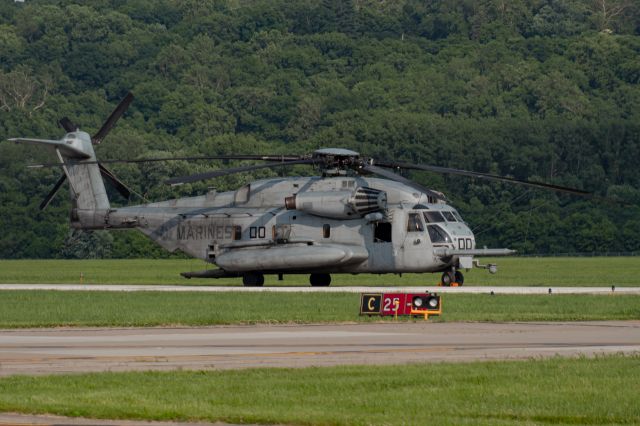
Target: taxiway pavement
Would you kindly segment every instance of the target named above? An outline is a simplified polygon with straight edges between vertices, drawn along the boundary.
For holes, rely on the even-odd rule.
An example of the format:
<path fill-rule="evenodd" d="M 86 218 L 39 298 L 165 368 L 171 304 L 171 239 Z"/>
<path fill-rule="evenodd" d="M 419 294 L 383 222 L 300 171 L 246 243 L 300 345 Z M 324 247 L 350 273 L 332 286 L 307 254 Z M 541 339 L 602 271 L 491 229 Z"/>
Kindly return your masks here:
<path fill-rule="evenodd" d="M 261 367 L 299 367 L 350 364 L 378 364 L 443 361 L 464 361 L 498 359 L 517 359 L 558 355 L 567 356 L 615 353 L 640 353 L 640 321 L 622 321 L 547 323 L 431 323 L 422 320 L 417 322 L 393 322 L 358 324 L 256 326 L 225 326 L 190 328 L 115 328 L 0 330 L 0 375 L 68 373 L 103 371 L 191 369 L 231 369 Z"/>

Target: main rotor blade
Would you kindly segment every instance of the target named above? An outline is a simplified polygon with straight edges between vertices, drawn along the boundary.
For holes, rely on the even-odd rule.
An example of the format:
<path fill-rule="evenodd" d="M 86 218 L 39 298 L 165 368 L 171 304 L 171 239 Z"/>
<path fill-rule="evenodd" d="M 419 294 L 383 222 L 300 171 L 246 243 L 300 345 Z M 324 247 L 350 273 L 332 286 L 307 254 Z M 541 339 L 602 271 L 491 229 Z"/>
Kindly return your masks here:
<path fill-rule="evenodd" d="M 101 164 L 98 164 L 102 176 L 106 178 L 123 197 L 128 200 L 130 197 L 132 191 L 121 181 L 109 170 Z"/>
<path fill-rule="evenodd" d="M 502 176 L 444 167 L 397 162 L 399 163 L 391 163 L 377 162 L 376 164 L 381 167 L 409 169 L 429 171 L 444 174 L 448 174 L 472 177 L 483 179 L 506 182 L 516 184 L 562 192 L 589 197 L 593 195 L 592 193 L 574 188 L 565 187 L 541 182 L 523 180 Z"/>
<path fill-rule="evenodd" d="M 100 144 L 110 131 L 117 121 L 127 109 L 132 101 L 134 97 L 130 91 L 122 100 L 114 110 L 105 122 L 101 128 L 92 138 L 92 143 L 96 145 Z"/>
<path fill-rule="evenodd" d="M 315 162 L 311 159 L 301 159 L 299 160 L 287 161 L 275 163 L 271 163 L 255 165 L 244 166 L 201 173 L 188 176 L 177 177 L 166 180 L 165 183 L 172 185 L 177 185 L 199 181 L 232 174 L 260 169 L 300 164 L 312 164 Z"/>
<path fill-rule="evenodd" d="M 48 205 L 56 194 L 66 179 L 66 175 L 64 173 L 58 180 L 52 189 L 41 203 L 39 206 L 39 210 L 44 210 Z"/>
<path fill-rule="evenodd" d="M 131 163 L 146 163 L 170 161 L 188 161 L 211 160 L 245 160 L 268 161 L 275 161 L 288 162 L 296 160 L 306 159 L 308 157 L 296 155 L 224 155 L 220 156 L 196 156 L 174 157 L 170 157 L 143 159 L 130 159 L 126 160 L 122 159 L 117 159 L 94 161 L 83 161 L 82 164 L 98 164 Z M 59 163 L 48 163 L 28 165 L 28 168 L 62 167 L 65 164 Z"/>
<path fill-rule="evenodd" d="M 68 133 L 76 131 L 78 129 L 77 125 L 72 122 L 69 118 L 65 117 L 63 117 L 59 122 L 60 126 Z"/>
<path fill-rule="evenodd" d="M 362 168 L 362 170 L 385 177 L 386 178 L 399 182 L 418 190 L 426 194 L 431 197 L 445 201 L 447 201 L 446 197 L 442 194 L 427 188 L 415 182 L 395 173 L 377 166 L 373 165 L 365 164 Z"/>

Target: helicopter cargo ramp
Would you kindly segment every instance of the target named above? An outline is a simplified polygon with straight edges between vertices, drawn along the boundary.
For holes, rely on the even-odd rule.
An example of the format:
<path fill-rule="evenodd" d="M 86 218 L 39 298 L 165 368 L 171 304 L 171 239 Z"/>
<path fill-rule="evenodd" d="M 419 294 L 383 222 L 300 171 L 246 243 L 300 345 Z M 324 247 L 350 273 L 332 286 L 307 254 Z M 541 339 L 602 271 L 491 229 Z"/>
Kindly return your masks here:
<path fill-rule="evenodd" d="M 304 293 L 323 292 L 328 293 L 401 292 L 427 292 L 465 294 L 612 294 L 633 294 L 640 295 L 640 286 L 631 287 L 603 286 L 568 287 L 564 286 L 470 286 L 452 287 L 430 286 L 413 286 L 409 287 L 397 286 L 344 286 L 322 287 L 298 286 L 271 286 L 259 287 L 227 286 L 157 285 L 79 284 L 42 284 L 0 284 L 0 290 L 42 290 L 65 291 L 94 291 L 117 292 L 229 292 L 250 293 L 259 292 Z"/>

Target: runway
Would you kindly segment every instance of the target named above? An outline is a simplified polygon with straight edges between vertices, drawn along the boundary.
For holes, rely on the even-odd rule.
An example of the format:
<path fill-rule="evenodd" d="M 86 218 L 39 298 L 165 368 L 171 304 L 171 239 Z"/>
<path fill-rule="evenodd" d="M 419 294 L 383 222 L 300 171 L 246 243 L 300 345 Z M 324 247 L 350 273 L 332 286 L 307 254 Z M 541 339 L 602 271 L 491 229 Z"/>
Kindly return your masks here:
<path fill-rule="evenodd" d="M 129 285 L 115 284 L 111 285 L 97 284 L 46 284 L 0 284 L 0 290 L 37 290 L 132 292 L 146 291 L 159 292 L 243 292 L 247 293 L 260 292 L 280 292 L 284 293 L 297 292 L 305 293 L 316 292 L 334 293 L 397 292 L 427 292 L 469 294 L 538 294 L 599 294 L 635 294 L 640 295 L 640 287 L 577 287 L 535 286 L 472 286 L 450 287 L 428 286 L 401 287 L 397 286 L 376 287 L 370 286 L 340 286 L 326 287 L 292 286 L 255 287 L 233 286 L 175 285 Z"/>
<path fill-rule="evenodd" d="M 193 369 L 233 369 L 257 367 L 299 367 L 350 364 L 387 364 L 394 363 L 504 359 L 518 359 L 534 357 L 590 355 L 612 353 L 640 353 L 640 321 L 573 322 L 568 323 L 431 323 L 422 320 L 417 322 L 391 322 L 367 324 L 254 326 L 227 326 L 191 328 L 56 329 L 0 330 L 0 375 L 68 373 L 107 371 Z"/>

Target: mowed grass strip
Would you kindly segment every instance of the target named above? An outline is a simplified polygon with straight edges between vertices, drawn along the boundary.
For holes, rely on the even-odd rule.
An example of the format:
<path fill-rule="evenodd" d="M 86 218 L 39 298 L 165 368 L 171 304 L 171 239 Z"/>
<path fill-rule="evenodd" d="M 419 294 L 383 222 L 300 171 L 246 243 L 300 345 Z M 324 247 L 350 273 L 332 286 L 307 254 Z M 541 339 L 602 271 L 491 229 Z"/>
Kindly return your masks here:
<path fill-rule="evenodd" d="M 196 279 L 188 280 L 180 276 L 180 272 L 209 269 L 213 266 L 196 259 L 134 259 L 130 260 L 0 260 L 0 283 L 74 283 L 99 284 L 133 284 L 242 285 L 241 279 L 235 278 L 214 280 L 208 279 Z M 465 285 L 524 286 L 640 286 L 640 257 L 536 258 L 513 257 L 493 259 L 481 259 L 483 263 L 498 263 L 499 273 L 493 276 L 486 271 L 475 269 L 465 273 Z M 352 275 L 347 274 L 333 275 L 332 286 L 348 285 L 397 286 L 418 286 L 435 285 L 439 282 L 441 273 L 431 274 L 375 275 L 368 274 Z M 265 285 L 274 286 L 309 285 L 307 275 L 285 275 L 284 281 L 278 281 L 276 276 L 266 276 Z"/>
<path fill-rule="evenodd" d="M 111 292 L 4 291 L 0 293 L 0 328 L 76 326 L 169 326 L 176 325 L 199 326 L 226 324 L 328 323 L 335 322 L 380 321 L 380 317 L 359 316 L 360 295 L 348 293 L 189 293 L 140 292 L 122 293 Z M 443 296 L 443 316 L 432 317 L 431 321 L 562 321 L 585 320 L 623 320 L 640 319 L 640 295 L 529 295 L 447 294 Z M 405 322 L 412 319 L 400 318 Z M 394 320 L 387 316 L 386 321 Z"/>
<path fill-rule="evenodd" d="M 260 369 L 225 371 L 106 373 L 40 377 L 14 376 L 0 379 L 0 411 L 41 413 L 109 419 L 134 419 L 188 421 L 221 421 L 235 423 L 327 425 L 414 425 L 423 424 L 436 425 L 585 424 L 640 424 L 640 356 L 604 356 L 595 358 L 529 360 L 525 361 L 418 364 L 395 366 L 351 366 L 293 369 Z"/>

